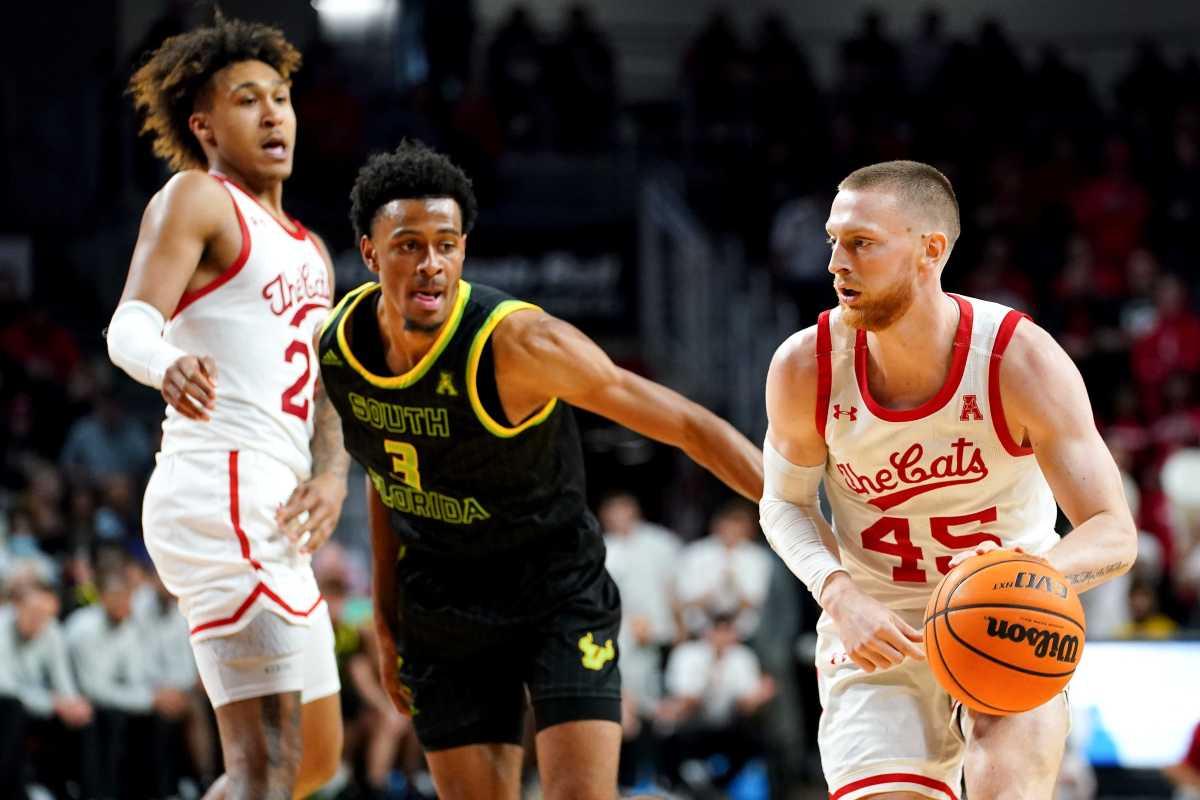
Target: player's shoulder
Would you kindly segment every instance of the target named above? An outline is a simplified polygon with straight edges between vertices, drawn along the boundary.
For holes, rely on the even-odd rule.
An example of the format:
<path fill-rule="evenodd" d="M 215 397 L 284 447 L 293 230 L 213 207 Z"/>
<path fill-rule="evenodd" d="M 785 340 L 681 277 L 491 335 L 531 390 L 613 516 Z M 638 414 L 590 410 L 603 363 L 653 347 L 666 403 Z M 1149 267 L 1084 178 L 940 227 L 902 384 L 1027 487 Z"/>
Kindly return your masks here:
<path fill-rule="evenodd" d="M 1011 374 L 1015 372 L 1038 374 L 1047 372 L 1071 364 L 1070 358 L 1051 334 L 1031 319 L 1023 316 L 1015 326 L 1002 356 L 1005 372 Z"/>
<path fill-rule="evenodd" d="M 221 220 L 234 213 L 229 194 L 215 178 L 200 170 L 184 170 L 172 176 L 150 200 L 146 208 L 146 216 L 167 223 L 188 223 L 203 224 Z"/>
<path fill-rule="evenodd" d="M 769 368 L 769 377 L 782 382 L 792 388 L 798 387 L 817 380 L 817 372 L 818 368 L 816 350 L 818 326 L 812 325 L 793 334 L 783 341 L 776 349 Z"/>

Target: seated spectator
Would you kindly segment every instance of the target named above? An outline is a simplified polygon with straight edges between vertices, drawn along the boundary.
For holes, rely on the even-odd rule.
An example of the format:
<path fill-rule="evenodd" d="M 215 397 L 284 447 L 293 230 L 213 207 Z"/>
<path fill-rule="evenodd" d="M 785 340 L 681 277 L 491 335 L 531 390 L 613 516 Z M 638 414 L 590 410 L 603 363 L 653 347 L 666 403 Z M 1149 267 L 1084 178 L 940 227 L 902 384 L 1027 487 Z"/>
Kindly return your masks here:
<path fill-rule="evenodd" d="M 1167 639 L 1173 637 L 1178 631 L 1178 624 L 1159 610 L 1157 584 L 1144 580 L 1134 580 L 1129 590 L 1130 621 L 1116 631 L 1117 638 L 1136 639 Z"/>
<path fill-rule="evenodd" d="M 60 603 L 42 568 L 35 564 L 15 565 L 4 586 L 11 603 L 0 607 L 0 796 L 11 787 L 23 787 L 29 780 L 61 790 L 56 780 L 64 772 L 61 758 L 72 749 L 69 745 L 69 732 L 88 724 L 92 716 L 92 706 L 76 691 L 65 641 L 56 617 Z M 30 759 L 27 743 L 32 737 L 41 745 Z M 26 774 L 27 765 L 33 767 L 32 774 Z"/>
<path fill-rule="evenodd" d="M 71 425 L 60 455 L 60 464 L 74 480 L 91 482 L 115 474 L 139 475 L 148 470 L 153 449 L 149 435 L 140 422 L 127 414 L 120 400 L 109 391 L 102 391 L 96 396 L 94 411 L 78 419 Z"/>
<path fill-rule="evenodd" d="M 665 769 L 669 780 L 676 784 L 685 781 L 694 787 L 708 779 L 720 787 L 728 784 L 746 763 L 762 751 L 762 743 L 748 720 L 774 696 L 775 686 L 771 678 L 761 672 L 759 662 L 753 651 L 739 643 L 733 615 L 715 615 L 711 620 L 703 639 L 680 643 L 671 653 L 667 664 L 666 681 L 667 696 L 660 704 L 656 714 L 657 722 L 668 730 L 663 744 Z M 685 763 L 703 759 L 720 753 L 729 759 L 729 768 L 720 775 L 699 775 L 696 764 L 684 768 Z"/>
<path fill-rule="evenodd" d="M 187 694 L 170 686 L 155 687 L 140 626 L 132 615 L 132 597 L 134 588 L 124 570 L 109 563 L 98 568 L 99 603 L 78 609 L 66 621 L 66 636 L 79 686 L 95 708 L 95 719 L 84 744 L 83 779 L 84 791 L 94 796 L 133 798 L 154 796 L 157 787 L 169 782 L 169 766 L 160 760 L 144 758 L 144 754 L 154 752 L 156 719 L 179 720 L 190 706 Z"/>
<path fill-rule="evenodd" d="M 735 500 L 720 508 L 712 518 L 709 535 L 686 546 L 680 555 L 675 586 L 676 596 L 686 629 L 693 633 L 701 632 L 712 614 L 734 614 L 740 639 L 746 639 L 753 635 L 758 626 L 760 610 L 766 595 L 773 556 L 760 544 L 757 509 L 744 501 Z"/>
<path fill-rule="evenodd" d="M 679 634 L 672 608 L 671 582 L 682 543 L 673 532 L 644 520 L 638 500 L 629 492 L 617 492 L 606 497 L 599 505 L 598 514 L 604 533 L 607 551 L 606 566 L 618 587 L 622 601 L 622 619 L 618 642 L 621 654 L 622 692 L 627 718 L 624 725 L 625 744 L 621 759 L 621 784 L 627 786 L 636 785 L 653 755 L 653 744 L 646 724 L 661 698 L 663 649 L 675 642 Z"/>

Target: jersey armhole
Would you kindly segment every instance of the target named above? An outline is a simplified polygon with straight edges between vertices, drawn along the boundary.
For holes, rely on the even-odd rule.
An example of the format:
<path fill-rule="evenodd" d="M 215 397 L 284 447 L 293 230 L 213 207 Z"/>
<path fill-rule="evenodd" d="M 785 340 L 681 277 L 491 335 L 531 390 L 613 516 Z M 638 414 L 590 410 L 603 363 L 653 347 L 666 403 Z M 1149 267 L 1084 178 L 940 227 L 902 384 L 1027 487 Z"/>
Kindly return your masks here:
<path fill-rule="evenodd" d="M 541 424 L 549 417 L 557 405 L 558 399 L 553 397 L 539 410 L 516 426 L 505 425 L 493 418 L 488 412 L 481 401 L 477 382 L 480 363 L 484 348 L 494 330 L 503 319 L 515 312 L 528 309 L 541 310 L 538 306 L 518 300 L 507 300 L 500 303 L 489 315 L 473 340 L 468 354 L 466 382 L 468 397 L 472 408 L 479 422 L 493 435 L 503 438 L 511 438 L 534 426 Z"/>
<path fill-rule="evenodd" d="M 223 271 L 209 283 L 196 290 L 184 292 L 171 316 L 172 321 L 187 307 L 231 280 L 239 273 L 248 260 L 251 250 L 251 240 L 250 231 L 236 200 L 231 191 L 220 178 L 213 176 L 229 196 L 238 222 L 242 241 L 239 253 L 232 264 Z"/>
<path fill-rule="evenodd" d="M 1003 319 L 997 331 L 989 363 L 988 380 L 989 403 L 995 433 L 1006 451 L 1014 457 L 1021 457 L 1033 454 L 1033 449 L 1022 445 L 1014 440 L 1009 429 L 1003 407 L 1000 385 L 1000 371 L 1003 355 L 1009 344 L 1017 326 L 1022 319 L 1029 319 L 1028 314 L 1015 310 L 1010 310 Z"/>
<path fill-rule="evenodd" d="M 824 310 L 818 318 L 815 352 L 817 362 L 818 380 L 815 413 L 816 428 L 821 437 L 825 440 L 826 426 L 831 390 L 831 355 L 830 310 Z"/>

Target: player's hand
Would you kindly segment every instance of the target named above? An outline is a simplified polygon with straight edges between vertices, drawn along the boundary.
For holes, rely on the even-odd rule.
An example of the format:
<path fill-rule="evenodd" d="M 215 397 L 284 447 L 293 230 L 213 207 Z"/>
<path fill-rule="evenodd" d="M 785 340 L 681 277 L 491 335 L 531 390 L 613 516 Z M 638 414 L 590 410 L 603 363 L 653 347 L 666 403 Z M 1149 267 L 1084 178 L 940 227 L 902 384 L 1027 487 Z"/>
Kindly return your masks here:
<path fill-rule="evenodd" d="M 898 665 L 907 657 L 924 660 L 923 635 L 884 605 L 859 589 L 846 573 L 837 573 L 830 578 L 821 592 L 821 604 L 831 616 L 850 660 L 867 672 L 885 669 Z"/>
<path fill-rule="evenodd" d="M 187 694 L 177 689 L 169 687 L 162 687 L 155 692 L 153 707 L 156 712 L 167 719 L 174 720 L 181 718 L 187 713 L 190 706 Z"/>
<path fill-rule="evenodd" d="M 993 542 L 988 541 L 981 544 L 972 550 L 966 550 L 955 555 L 949 562 L 949 567 L 952 569 L 970 558 L 1000 549 L 1006 549 Z M 1046 559 L 1026 553 L 1021 547 L 1006 548 L 1013 552 L 1022 554 L 1044 562 Z"/>
<path fill-rule="evenodd" d="M 327 541 L 336 526 L 347 491 L 344 478 L 326 473 L 314 477 L 298 485 L 286 503 L 277 508 L 275 517 L 280 529 L 304 554 L 311 554 Z"/>
<path fill-rule="evenodd" d="M 381 682 L 393 705 L 399 713 L 405 716 L 412 716 L 412 692 L 402 682 L 399 675 L 400 658 L 397 653 L 391 633 L 377 622 L 376 629 Z"/>
<path fill-rule="evenodd" d="M 208 412 L 215 408 L 217 377 L 217 369 L 215 361 L 209 356 L 184 355 L 177 359 L 165 372 L 161 392 L 162 396 L 167 403 L 187 418 L 200 421 L 208 421 L 210 417 Z"/>

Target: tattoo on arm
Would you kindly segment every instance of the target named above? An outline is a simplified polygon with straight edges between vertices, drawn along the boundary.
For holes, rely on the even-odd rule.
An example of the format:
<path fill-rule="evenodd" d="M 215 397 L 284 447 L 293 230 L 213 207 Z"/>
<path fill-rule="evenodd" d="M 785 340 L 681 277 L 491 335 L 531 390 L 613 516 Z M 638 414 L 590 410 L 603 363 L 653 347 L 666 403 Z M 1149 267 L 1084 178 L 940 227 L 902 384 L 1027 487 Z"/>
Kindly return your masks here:
<path fill-rule="evenodd" d="M 1115 561 L 1105 566 L 1068 575 L 1067 578 L 1072 585 L 1086 583 L 1097 580 L 1121 571 L 1130 564 L 1122 561 Z"/>
<path fill-rule="evenodd" d="M 344 447 L 341 421 L 329 397 L 324 389 L 322 379 L 318 377 L 314 390 L 314 428 L 311 446 L 313 461 L 313 476 L 331 472 L 340 480 L 345 481 L 349 468 L 350 458 Z"/>

